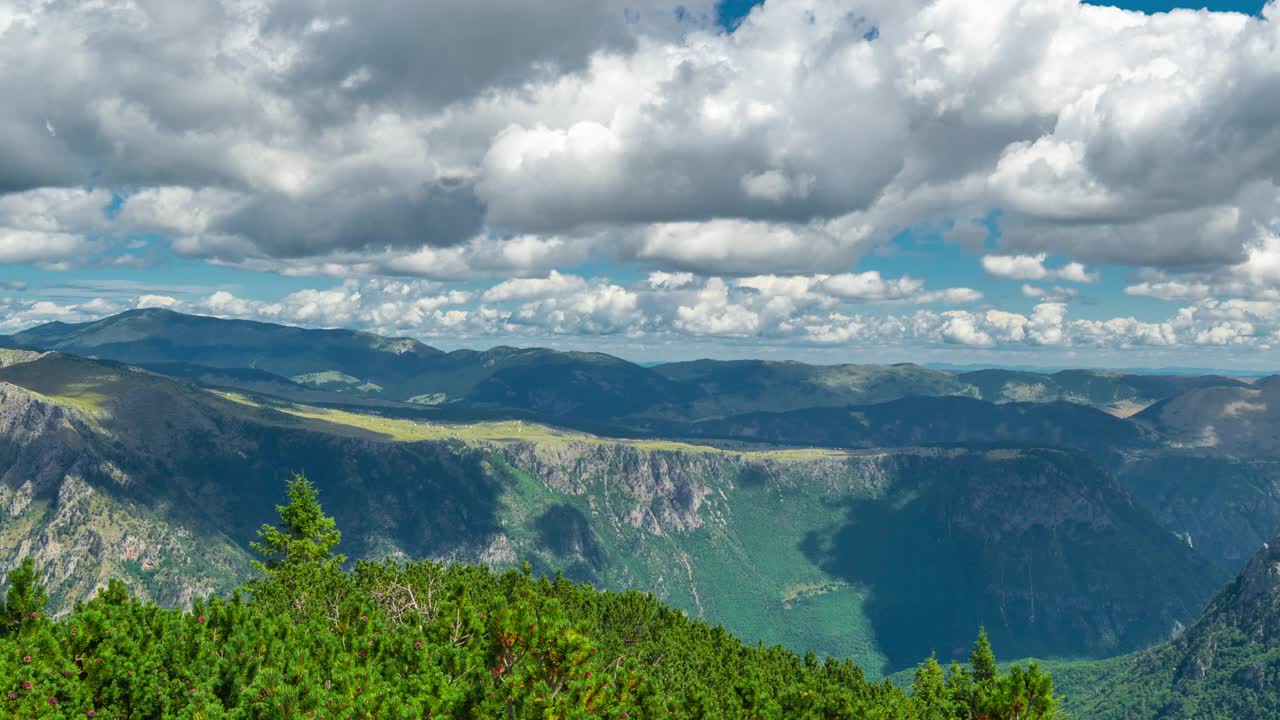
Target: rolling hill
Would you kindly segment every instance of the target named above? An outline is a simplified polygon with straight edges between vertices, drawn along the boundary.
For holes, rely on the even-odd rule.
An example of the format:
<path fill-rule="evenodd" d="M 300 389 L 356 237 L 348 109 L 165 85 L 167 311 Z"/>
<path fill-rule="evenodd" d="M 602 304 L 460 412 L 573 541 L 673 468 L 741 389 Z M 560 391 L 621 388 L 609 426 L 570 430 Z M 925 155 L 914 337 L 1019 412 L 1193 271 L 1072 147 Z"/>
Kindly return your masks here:
<path fill-rule="evenodd" d="M 1194 389 L 1158 403 L 1134 417 L 1180 446 L 1199 449 L 1212 454 L 1239 457 L 1280 457 L 1280 375 L 1258 380 L 1255 384 L 1238 387 L 1215 387 Z"/>
<path fill-rule="evenodd" d="M 815 408 L 778 413 L 753 413 L 697 423 L 673 431 L 693 436 L 744 439 L 764 442 L 850 448 L 891 447 L 958 444 L 1008 444 L 1091 449 L 1102 455 L 1115 449 L 1149 447 L 1155 438 L 1140 426 L 1088 406 L 1069 403 L 994 403 L 962 397 L 910 397 L 873 405 Z"/>
<path fill-rule="evenodd" d="M 988 369 L 958 374 L 956 379 L 977 389 L 977 397 L 994 402 L 1068 402 L 1092 405 L 1120 415 L 1130 415 L 1160 401 L 1193 389 L 1217 387 L 1239 388 L 1248 386 L 1243 380 L 1215 375 L 1194 376 L 1145 375 L 1087 370 L 1066 370 L 1050 374 L 996 369 Z"/>

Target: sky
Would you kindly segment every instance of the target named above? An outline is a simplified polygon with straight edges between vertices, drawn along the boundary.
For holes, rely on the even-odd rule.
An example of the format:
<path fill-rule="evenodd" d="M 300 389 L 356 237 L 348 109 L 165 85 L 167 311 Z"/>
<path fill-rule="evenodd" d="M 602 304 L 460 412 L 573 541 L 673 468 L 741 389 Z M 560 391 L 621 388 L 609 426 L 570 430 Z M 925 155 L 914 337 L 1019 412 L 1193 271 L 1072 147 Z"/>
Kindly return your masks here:
<path fill-rule="evenodd" d="M 1069 367 L 1276 369 L 1280 355 L 1280 6 L 1258 2 L 1085 4 L 1075 0 L 489 0 L 189 0 L 104 0 L 92 4 L 0 0 L 0 263 L 0 334 L 51 321 L 80 321 L 143 307 L 416 337 L 443 349 L 513 344 L 606 351 L 640 361 L 717 357 Z"/>

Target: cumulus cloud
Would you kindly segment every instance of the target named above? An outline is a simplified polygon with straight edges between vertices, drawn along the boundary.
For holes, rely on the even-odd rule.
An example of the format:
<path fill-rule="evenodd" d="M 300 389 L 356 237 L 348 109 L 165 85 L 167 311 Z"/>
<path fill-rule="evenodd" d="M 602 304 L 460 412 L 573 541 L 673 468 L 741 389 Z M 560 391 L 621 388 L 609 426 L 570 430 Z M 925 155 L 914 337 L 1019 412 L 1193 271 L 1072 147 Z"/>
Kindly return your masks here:
<path fill-rule="evenodd" d="M 48 267 L 57 267 L 73 258 L 80 256 L 89 248 L 88 243 L 79 236 L 62 233 L 52 233 L 7 229 L 0 229 L 0 263 L 35 263 Z"/>
<path fill-rule="evenodd" d="M 1141 274 L 1141 278 L 1126 287 L 1125 294 L 1136 296 L 1145 296 L 1168 301 L 1196 301 L 1214 298 L 1253 300 L 1280 300 L 1280 235 L 1266 234 L 1249 244 L 1245 249 L 1246 257 L 1242 262 L 1205 272 L 1185 272 L 1173 274 L 1148 269 Z"/>
<path fill-rule="evenodd" d="M 152 308 L 172 308 L 181 304 L 178 300 L 172 296 L 147 294 L 139 297 L 135 304 L 135 308 L 139 309 Z"/>
<path fill-rule="evenodd" d="M 456 248 L 571 236 L 616 259 L 717 276 L 844 271 L 901 228 L 1000 211 L 999 258 L 1069 255 L 1081 263 L 1205 271 L 1246 262 L 1257 228 L 1275 223 L 1280 137 L 1271 131 L 1280 113 L 1280 39 L 1273 2 L 1261 17 L 1190 11 L 1148 15 L 1074 2 L 861 2 L 766 3 L 731 35 L 712 26 L 713 1 L 644 5 L 615 1 L 386 2 L 373 9 L 344 0 L 196 0 L 186 3 L 20 4 L 5 15 L 0 74 L 0 196 L 93 186 L 125 197 L 110 223 L 63 207 L 55 211 L 59 231 L 85 240 L 106 224 L 119 235 L 145 227 L 170 235 L 180 252 L 225 263 L 311 272 L 342 264 L 382 273 L 466 275 L 488 256 Z M 53 261 L 84 253 L 63 238 L 22 236 Z M 554 266 L 517 252 L 507 265 L 522 275 L 543 275 Z M 1092 276 L 1082 264 L 1049 270 L 1060 280 L 1086 283 Z M 1042 280 L 1032 269 L 1013 270 L 1016 280 Z"/>
<path fill-rule="evenodd" d="M 523 336 L 618 337 L 640 342 L 686 339 L 759 340 L 811 347 L 948 347 L 978 350 L 1145 351 L 1156 349 L 1228 348 L 1240 352 L 1270 352 L 1280 346 L 1280 300 L 1203 299 L 1182 307 L 1163 320 L 1150 321 L 1127 316 L 1075 317 L 1064 302 L 1045 299 L 1026 312 L 979 307 L 966 309 L 855 301 L 824 294 L 821 289 L 829 278 L 765 276 L 749 278 L 682 278 L 671 287 L 645 281 L 626 287 L 606 279 L 557 274 L 542 278 L 499 283 L 481 291 L 460 291 L 431 281 L 349 280 L 333 286 L 303 289 L 270 301 L 246 297 L 224 290 L 203 294 L 143 292 L 135 296 L 101 297 L 68 303 L 0 297 L 0 332 L 11 332 L 52 320 L 67 322 L 86 320 L 132 308 L 161 307 L 187 312 L 316 327 L 355 327 L 391 335 L 406 335 L 486 346 L 515 333 Z"/>
<path fill-rule="evenodd" d="M 389 0 L 373 8 L 347 0 L 143 0 L 125 3 L 9 3 L 0 21 L 0 264 L 142 266 L 167 252 L 236 269 L 344 280 L 269 301 L 234 294 L 149 291 L 103 300 L 8 299 L 6 327 L 127 307 L 158 306 L 279 321 L 479 336 L 519 329 L 529 333 L 764 338 L 808 343 L 907 342 L 996 347 L 1271 347 L 1280 280 L 1280 5 L 1268 2 L 1261 17 L 1187 10 L 1149 15 L 1069 0 L 990 0 L 767 2 L 731 34 L 713 26 L 715 0 L 638 4 L 621 0 L 497 0 L 483 3 Z M 911 230 L 935 231 L 976 255 L 988 276 L 1016 281 L 1035 307 L 1022 312 L 990 307 L 980 288 L 929 286 L 927 264 L 910 276 L 887 277 L 858 264 Z M 1129 295 L 1179 303 L 1169 319 L 1073 315 L 1067 305 L 1104 265 L 1126 267 Z M 591 265 L 630 283 L 568 272 Z M 128 247 L 139 236 L 154 238 L 155 252 Z"/>
<path fill-rule="evenodd" d="M 1097 274 L 1088 272 L 1085 266 L 1077 262 L 1069 262 L 1061 267 L 1052 269 L 1045 266 L 1047 255 L 1042 253 L 1035 255 L 985 255 L 980 262 L 987 274 L 998 278 L 1022 280 L 1035 280 L 1056 279 L 1079 283 L 1090 283 L 1098 281 Z"/>
<path fill-rule="evenodd" d="M 639 306 L 639 295 L 614 284 L 598 283 L 587 287 L 579 287 L 523 305 L 510 317 L 509 321 L 521 325 L 538 327 L 555 334 L 608 335 L 621 333 L 636 334 L 642 331 L 646 319 Z"/>
<path fill-rule="evenodd" d="M 581 290 L 587 286 L 586 280 L 578 276 L 563 274 L 553 270 L 546 278 L 533 278 L 508 280 L 492 287 L 483 293 L 482 299 L 488 302 L 502 302 L 560 296 Z"/>
<path fill-rule="evenodd" d="M 1075 288 L 1071 288 L 1058 286 L 1047 288 L 1030 284 L 1022 284 L 1021 291 L 1023 296 L 1039 300 L 1057 302 L 1066 302 L 1076 297 L 1079 293 Z M 1132 294 L 1141 294 L 1139 293 L 1129 293 Z"/>
<path fill-rule="evenodd" d="M 685 272 L 677 273 L 672 273 L 657 271 L 649 274 L 648 279 L 649 286 L 654 289 L 661 289 L 676 290 L 693 285 L 698 280 L 694 274 Z"/>

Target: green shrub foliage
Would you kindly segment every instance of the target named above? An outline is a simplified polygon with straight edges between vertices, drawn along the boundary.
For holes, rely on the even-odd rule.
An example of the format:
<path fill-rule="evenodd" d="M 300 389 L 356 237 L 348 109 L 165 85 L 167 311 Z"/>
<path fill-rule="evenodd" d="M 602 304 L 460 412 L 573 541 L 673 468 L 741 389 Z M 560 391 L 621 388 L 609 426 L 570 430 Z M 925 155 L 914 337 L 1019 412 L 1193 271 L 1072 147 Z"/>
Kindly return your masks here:
<path fill-rule="evenodd" d="M 1051 680 L 1033 665 L 998 675 L 983 635 L 974 653 L 984 659 L 973 672 L 955 665 L 945 672 L 932 657 L 921 665 L 911 693 L 886 682 L 870 683 L 852 662 L 798 655 L 783 648 L 744 644 L 721 628 L 691 620 L 646 594 L 602 592 L 562 578 L 535 578 L 527 569 L 499 574 L 478 566 L 429 562 L 357 562 L 348 572 L 333 551 L 339 536 L 304 477 L 289 484 L 290 505 L 279 508 L 282 522 L 259 533 L 263 575 L 232 596 L 198 601 L 188 610 L 162 608 L 135 600 L 120 581 L 113 581 L 94 598 L 56 621 L 43 614 L 44 592 L 30 561 L 9 574 L 9 593 L 0 611 L 0 718 L 62 718 L 226 720 L 318 718 L 422 719 L 749 718 L 805 719 L 1042 720 L 1057 718 Z"/>

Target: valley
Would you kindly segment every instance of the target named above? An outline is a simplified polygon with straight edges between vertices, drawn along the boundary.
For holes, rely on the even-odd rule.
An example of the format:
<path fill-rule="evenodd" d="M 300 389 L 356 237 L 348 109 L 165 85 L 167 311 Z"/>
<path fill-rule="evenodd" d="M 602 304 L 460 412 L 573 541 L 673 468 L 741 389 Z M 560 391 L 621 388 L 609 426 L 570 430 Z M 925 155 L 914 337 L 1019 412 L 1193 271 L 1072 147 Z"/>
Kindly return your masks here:
<path fill-rule="evenodd" d="M 31 555 L 47 570 L 54 608 L 62 612 L 117 576 L 141 597 L 176 606 L 235 587 L 252 576 L 246 539 L 263 522 L 284 478 L 306 471 L 345 530 L 342 550 L 352 558 L 425 558 L 531 569 L 614 590 L 638 589 L 748 640 L 853 659 L 872 677 L 895 673 L 930 655 L 963 661 L 976 627 L 983 626 L 1007 657 L 1044 657 L 1062 664 L 1123 656 L 1178 636 L 1280 522 L 1280 465 L 1262 439 L 1243 446 L 1187 442 L 1190 412 L 1237 421 L 1246 397 L 1255 437 L 1267 437 L 1270 381 L 1249 385 L 1226 378 L 1147 378 L 1101 374 L 945 373 L 920 368 L 712 362 L 641 368 L 610 357 L 507 350 L 465 356 L 485 359 L 475 368 L 454 357 L 449 372 L 422 369 L 449 356 L 419 345 L 338 331 L 299 331 L 207 318 L 180 318 L 168 334 L 154 330 L 170 316 L 147 311 L 85 327 L 56 326 L 18 335 L 0 363 L 0 563 Z M 185 337 L 224 337 L 207 366 Z M 384 373 L 347 377 L 346 356 Z M 1127 401 L 1152 404 L 1129 418 L 1114 409 Z M 458 401 L 407 402 L 431 393 Z M 774 383 L 797 390 L 770 395 Z"/>

